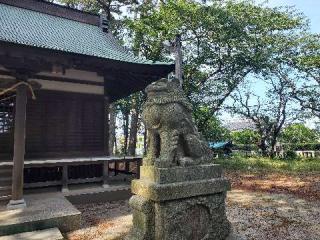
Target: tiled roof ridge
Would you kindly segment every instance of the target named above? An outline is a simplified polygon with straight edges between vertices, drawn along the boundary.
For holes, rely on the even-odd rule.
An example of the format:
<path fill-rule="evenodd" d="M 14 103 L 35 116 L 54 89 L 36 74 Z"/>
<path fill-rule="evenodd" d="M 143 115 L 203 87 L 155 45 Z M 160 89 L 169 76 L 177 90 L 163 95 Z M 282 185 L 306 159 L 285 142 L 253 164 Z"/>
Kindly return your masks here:
<path fill-rule="evenodd" d="M 61 5 L 54 3 L 49 2 L 42 0 L 0 0 L 0 3 L 9 5 L 34 11 L 42 13 L 72 20 L 92 25 L 99 26 L 100 22 L 100 18 L 99 15 L 87 12 Z"/>
<path fill-rule="evenodd" d="M 1 3 L 4 0 L 0 0 L 0 37 L 0 42 L 4 42 L 45 49 L 83 55 L 112 60 L 130 63 L 156 65 L 171 65 L 173 63 L 155 62 L 136 56 L 125 47 L 121 45 L 117 39 L 109 32 L 104 32 L 102 28 L 92 25 L 35 11 L 6 4 Z"/>

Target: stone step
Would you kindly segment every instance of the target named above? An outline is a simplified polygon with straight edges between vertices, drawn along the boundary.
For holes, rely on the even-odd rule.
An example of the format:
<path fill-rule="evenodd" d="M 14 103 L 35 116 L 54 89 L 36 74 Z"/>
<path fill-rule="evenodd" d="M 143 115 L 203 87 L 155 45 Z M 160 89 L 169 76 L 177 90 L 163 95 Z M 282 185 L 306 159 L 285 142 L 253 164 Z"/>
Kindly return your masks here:
<path fill-rule="evenodd" d="M 91 188 L 75 190 L 70 190 L 70 191 L 63 194 L 72 204 L 98 203 L 108 201 L 113 201 L 126 200 L 130 198 L 132 196 L 130 188 L 130 185 L 120 185 L 118 186 L 105 186 L 105 188 L 97 187 L 99 188 Z"/>
<path fill-rule="evenodd" d="M 46 193 L 48 192 L 40 194 L 25 194 L 24 197 L 27 207 L 23 209 L 15 210 L 4 208 L 1 205 L 0 216 L 0 236 L 7 236 L 21 233 L 53 228 L 57 228 L 62 232 L 68 232 L 76 230 L 80 227 L 80 221 L 81 213 L 65 198 L 59 193 Z M 44 240 L 52 238 L 39 238 Z"/>
<path fill-rule="evenodd" d="M 49 228 L 51 229 L 39 230 L 41 231 L 36 231 L 21 233 L 13 235 L 4 236 L 0 237 L 0 240 L 62 240 L 64 239 L 61 233 L 58 228 Z"/>

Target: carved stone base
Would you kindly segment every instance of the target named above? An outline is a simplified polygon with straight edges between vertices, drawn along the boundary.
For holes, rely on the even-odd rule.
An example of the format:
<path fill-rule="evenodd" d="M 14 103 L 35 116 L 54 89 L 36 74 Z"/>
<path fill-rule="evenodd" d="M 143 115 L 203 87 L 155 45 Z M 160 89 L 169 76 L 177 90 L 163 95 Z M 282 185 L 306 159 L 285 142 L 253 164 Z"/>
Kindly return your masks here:
<path fill-rule="evenodd" d="M 134 240 L 205 240 L 209 239 L 220 240 L 225 240 L 228 236 L 230 232 L 230 224 L 226 217 L 225 208 L 225 202 L 226 192 L 230 187 L 229 182 L 221 176 L 221 168 L 217 165 L 205 165 L 193 167 L 180 167 L 164 169 L 159 169 L 152 167 L 141 167 L 141 180 L 135 180 L 132 184 L 132 191 L 135 195 L 130 199 L 130 204 L 133 209 L 133 227 L 131 232 L 127 239 Z"/>

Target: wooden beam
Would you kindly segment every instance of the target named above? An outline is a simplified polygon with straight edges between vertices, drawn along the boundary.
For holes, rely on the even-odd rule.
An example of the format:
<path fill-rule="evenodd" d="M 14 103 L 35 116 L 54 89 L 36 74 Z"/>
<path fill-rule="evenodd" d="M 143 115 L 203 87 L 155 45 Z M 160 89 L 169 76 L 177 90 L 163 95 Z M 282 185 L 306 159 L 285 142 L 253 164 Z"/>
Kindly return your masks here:
<path fill-rule="evenodd" d="M 46 80 L 58 82 L 62 82 L 73 83 L 82 84 L 98 86 L 104 86 L 104 84 L 103 82 L 99 82 L 84 80 L 73 79 L 69 78 L 61 77 L 56 77 L 41 75 L 36 75 L 32 77 L 33 79 Z"/>
<path fill-rule="evenodd" d="M 109 174 L 110 176 L 109 167 L 109 162 L 105 161 L 103 163 L 103 188 L 107 188 L 110 187 L 109 184 Z"/>
<path fill-rule="evenodd" d="M 23 181 L 24 163 L 25 149 L 26 115 L 27 93 L 28 87 L 25 85 L 18 85 L 16 92 L 16 109 L 15 118 L 14 141 L 14 153 L 13 164 L 12 187 L 12 200 L 9 202 L 8 207 L 10 209 L 17 208 L 21 208 L 26 206 L 25 202 L 23 198 Z"/>
<path fill-rule="evenodd" d="M 17 72 L 13 70 L 14 71 L 8 71 L 0 70 L 0 74 L 3 75 L 7 76 L 7 78 L 1 78 L 0 81 L 0 89 L 7 89 L 11 87 L 15 84 L 22 80 L 20 74 L 17 74 Z M 23 77 L 24 79 L 23 80 L 29 83 L 33 89 L 33 90 L 37 90 L 41 88 L 41 84 L 35 81 L 28 81 L 28 75 L 27 77 Z M 30 74 L 30 78 L 32 75 L 33 74 Z"/>
<path fill-rule="evenodd" d="M 14 79 L 0 79 L 0 89 L 5 89 L 9 88 L 15 84 L 18 83 L 18 80 Z"/>
<path fill-rule="evenodd" d="M 113 81 L 111 85 L 115 85 L 110 92 L 109 97 L 110 102 L 132 94 L 134 92 L 144 89 L 147 85 L 153 81 L 167 76 L 167 74 L 173 71 L 175 65 L 156 65 L 125 62 L 111 59 L 99 58 L 93 56 L 89 56 L 46 49 L 18 45 L 16 44 L 1 42 L 0 51 L 0 65 L 3 65 L 7 69 L 12 69 L 16 68 L 24 71 L 38 73 L 43 71 L 48 72 L 52 71 L 52 66 L 58 62 L 60 64 L 66 68 L 71 68 L 86 71 L 97 72 L 99 75 L 104 76 L 116 75 L 116 77 L 111 77 L 108 81 Z M 107 82 L 106 83 L 106 88 L 109 87 Z M 135 74 L 136 78 L 132 78 Z"/>
<path fill-rule="evenodd" d="M 42 85 L 41 87 L 41 84 L 35 81 L 28 81 L 31 86 L 33 90 L 37 90 L 41 89 Z"/>

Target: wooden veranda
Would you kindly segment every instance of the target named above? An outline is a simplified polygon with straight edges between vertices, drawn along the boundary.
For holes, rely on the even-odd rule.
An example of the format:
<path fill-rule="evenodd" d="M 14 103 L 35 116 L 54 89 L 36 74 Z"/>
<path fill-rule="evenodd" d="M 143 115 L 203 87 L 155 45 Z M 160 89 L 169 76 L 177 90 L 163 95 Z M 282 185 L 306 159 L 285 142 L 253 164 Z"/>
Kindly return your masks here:
<path fill-rule="evenodd" d="M 101 183 L 104 188 L 109 187 L 109 184 L 116 180 L 125 180 L 126 176 L 131 176 L 135 178 L 140 178 L 140 168 L 142 161 L 142 157 L 128 156 L 119 157 L 113 156 L 106 156 L 104 157 L 95 157 L 75 158 L 53 159 L 29 160 L 24 162 L 24 189 L 57 186 L 61 186 L 62 192 L 66 192 L 69 191 L 68 187 L 70 184 L 93 183 Z M 2 167 L 13 168 L 13 162 L 11 161 L 0 162 L 0 168 Z"/>
<path fill-rule="evenodd" d="M 133 56 L 117 42 L 100 16 L 76 10 L 45 1 L 33 0 L 18 1 L 14 0 L 0 0 L 0 91 L 1 95 L 0 104 L 0 171 L 11 176 L 0 178 L 0 200 L 3 195 L 1 191 L 8 191 L 7 184 L 12 182 L 9 207 L 16 208 L 26 206 L 23 197 L 23 187 L 29 187 L 51 185 L 62 185 L 65 191 L 69 183 L 94 182 L 102 182 L 106 186 L 110 178 L 110 170 L 115 174 L 121 171 L 138 176 L 138 167 L 142 158 L 117 158 L 111 156 L 108 148 L 109 118 L 109 104 L 121 98 L 143 89 L 150 83 L 168 75 L 175 68 L 172 64 L 153 62 Z M 130 166 L 131 161 L 136 165 L 132 173 Z M 118 168 L 121 161 L 124 165 L 124 171 Z"/>

